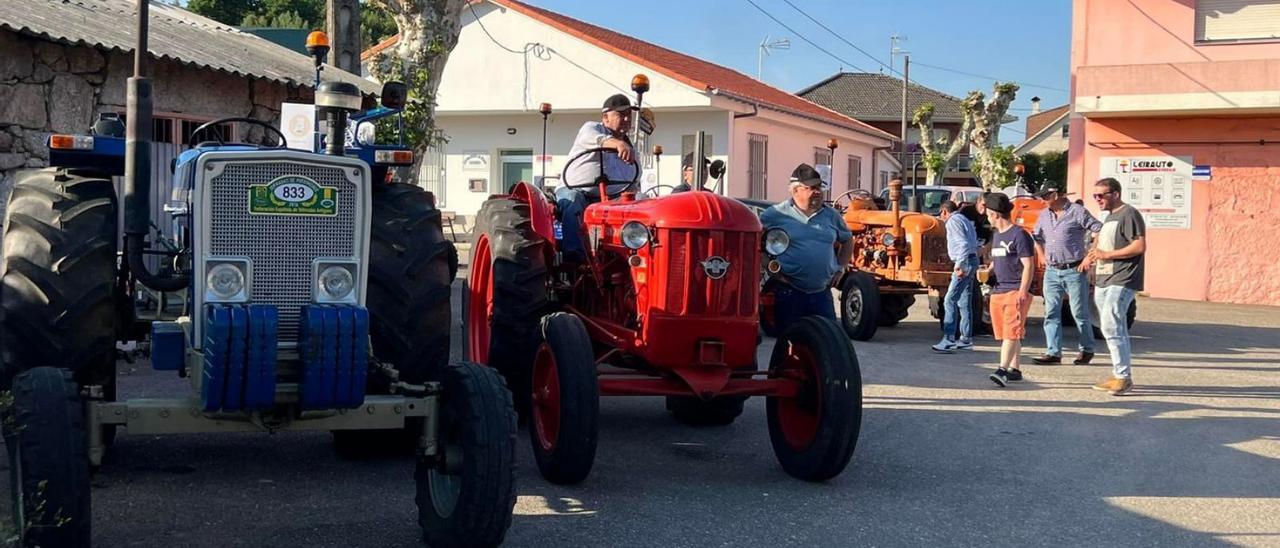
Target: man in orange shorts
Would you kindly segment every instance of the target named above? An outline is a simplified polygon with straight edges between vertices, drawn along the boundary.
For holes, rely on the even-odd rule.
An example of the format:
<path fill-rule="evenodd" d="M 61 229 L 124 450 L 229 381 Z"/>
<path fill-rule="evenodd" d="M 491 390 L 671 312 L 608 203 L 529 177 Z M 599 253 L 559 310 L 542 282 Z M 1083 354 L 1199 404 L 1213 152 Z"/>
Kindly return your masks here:
<path fill-rule="evenodd" d="M 1025 336 L 1025 326 L 1031 301 L 1030 288 L 1034 271 L 1033 259 L 1035 254 L 1034 241 L 1026 231 L 1012 223 L 1010 217 L 1013 206 L 1007 195 L 1000 193 L 988 193 L 983 198 L 987 217 L 993 227 L 991 262 L 991 272 L 995 282 L 990 295 L 990 311 L 995 339 L 1002 340 L 1000 366 L 988 378 L 1003 388 L 1009 383 L 1024 380 L 1018 364 L 1022 340 Z"/>

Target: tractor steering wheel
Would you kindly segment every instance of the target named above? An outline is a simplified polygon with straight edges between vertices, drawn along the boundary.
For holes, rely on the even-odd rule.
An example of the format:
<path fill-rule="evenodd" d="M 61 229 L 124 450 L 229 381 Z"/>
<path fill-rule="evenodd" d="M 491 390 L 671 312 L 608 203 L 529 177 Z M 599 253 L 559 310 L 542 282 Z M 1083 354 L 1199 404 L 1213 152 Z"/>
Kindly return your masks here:
<path fill-rule="evenodd" d="M 634 158 L 628 163 L 634 167 L 635 175 L 631 181 L 610 180 L 606 178 L 603 159 L 603 153 L 617 154 L 616 149 L 609 147 L 597 147 L 582 151 L 568 160 L 562 171 L 561 180 L 567 188 L 596 188 L 602 178 L 606 180 L 606 187 L 616 185 L 628 185 L 618 192 L 608 192 L 609 198 L 614 198 L 638 184 L 641 172 Z M 600 163 L 600 176 L 586 184 L 573 184 L 568 182 L 568 169 L 578 160 L 592 153 L 601 154 Z"/>
<path fill-rule="evenodd" d="M 842 210 L 847 209 L 849 203 L 856 199 L 867 200 L 873 200 L 873 195 L 868 191 L 864 189 L 852 189 L 841 194 L 832 200 L 832 206 L 837 209 Z M 845 205 L 841 206 L 841 199 L 845 200 Z"/>
<path fill-rule="evenodd" d="M 263 121 L 251 118 L 243 117 L 229 117 L 214 120 L 203 124 L 199 126 L 192 132 L 187 144 L 193 148 L 198 147 L 199 145 L 210 141 L 197 141 L 197 137 L 203 132 L 212 127 L 225 123 L 236 122 L 259 126 L 272 133 L 278 139 L 275 148 L 285 148 L 287 140 L 285 136 L 278 129 Z M 222 146 L 226 144 L 221 132 L 215 132 L 214 135 L 217 145 Z"/>
<path fill-rule="evenodd" d="M 654 198 L 659 197 L 658 191 L 664 188 L 669 189 L 668 196 L 675 192 L 676 186 L 661 184 L 660 185 L 656 185 L 644 191 L 641 195 L 644 197 Z"/>

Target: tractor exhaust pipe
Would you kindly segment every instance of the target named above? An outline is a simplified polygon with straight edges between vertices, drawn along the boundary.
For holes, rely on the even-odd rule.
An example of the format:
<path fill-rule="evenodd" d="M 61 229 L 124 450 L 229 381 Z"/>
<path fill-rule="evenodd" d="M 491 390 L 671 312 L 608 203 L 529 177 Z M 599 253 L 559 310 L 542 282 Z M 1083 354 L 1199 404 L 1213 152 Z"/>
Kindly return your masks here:
<path fill-rule="evenodd" d="M 148 270 L 143 259 L 145 239 L 150 230 L 151 151 L 153 106 L 151 80 L 146 77 L 147 67 L 149 12 L 149 0 L 137 0 L 138 21 L 134 63 L 134 75 L 127 80 L 126 148 L 124 182 L 124 249 L 126 264 L 133 277 L 145 286 L 157 291 L 177 291 L 188 286 L 187 276 L 159 277 Z"/>

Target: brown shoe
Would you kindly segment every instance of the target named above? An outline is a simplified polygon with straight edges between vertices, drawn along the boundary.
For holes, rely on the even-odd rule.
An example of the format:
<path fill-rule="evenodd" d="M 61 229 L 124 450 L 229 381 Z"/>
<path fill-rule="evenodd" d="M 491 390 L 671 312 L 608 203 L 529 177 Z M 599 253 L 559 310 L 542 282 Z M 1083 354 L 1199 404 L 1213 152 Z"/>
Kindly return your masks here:
<path fill-rule="evenodd" d="M 1038 365 L 1061 364 L 1061 356 L 1056 356 L 1050 355 L 1046 353 L 1040 356 L 1031 358 L 1033 363 Z"/>
<path fill-rule="evenodd" d="M 1092 352 L 1081 352 L 1078 356 L 1073 362 L 1076 365 L 1086 365 L 1090 363 L 1093 358 L 1095 354 Z"/>
<path fill-rule="evenodd" d="M 1101 382 L 1091 387 L 1095 390 L 1104 391 L 1113 396 L 1123 395 L 1131 390 L 1133 385 L 1131 379 L 1124 379 L 1112 378 L 1105 381 Z"/>

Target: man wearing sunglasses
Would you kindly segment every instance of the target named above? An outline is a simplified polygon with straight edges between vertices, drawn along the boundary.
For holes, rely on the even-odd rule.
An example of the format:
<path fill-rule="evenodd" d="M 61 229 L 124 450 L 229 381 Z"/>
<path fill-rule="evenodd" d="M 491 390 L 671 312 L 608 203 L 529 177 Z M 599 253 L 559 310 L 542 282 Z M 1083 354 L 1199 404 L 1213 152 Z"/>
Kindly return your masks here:
<path fill-rule="evenodd" d="M 1145 223 L 1141 213 L 1121 200 L 1121 185 L 1115 178 L 1103 178 L 1096 183 L 1093 198 L 1105 215 L 1095 245 L 1086 259 L 1086 264 L 1096 262 L 1096 278 L 1095 299 L 1099 309 L 1101 329 L 1105 337 L 1113 365 L 1112 378 L 1093 386 L 1095 390 L 1105 391 L 1112 395 L 1121 395 L 1132 390 L 1130 341 L 1127 327 L 1126 314 L 1137 292 L 1143 289 L 1145 241 Z"/>

